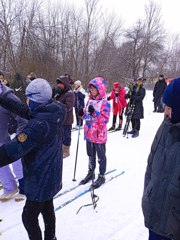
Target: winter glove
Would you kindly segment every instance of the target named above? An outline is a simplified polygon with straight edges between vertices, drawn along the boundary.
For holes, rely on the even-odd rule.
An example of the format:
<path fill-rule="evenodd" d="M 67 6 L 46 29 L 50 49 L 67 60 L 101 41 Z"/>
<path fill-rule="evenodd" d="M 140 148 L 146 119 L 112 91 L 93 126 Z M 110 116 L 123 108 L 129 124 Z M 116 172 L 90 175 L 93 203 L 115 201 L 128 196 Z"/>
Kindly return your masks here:
<path fill-rule="evenodd" d="M 107 100 L 110 101 L 111 99 L 110 95 L 108 98 L 107 96 Z"/>
<path fill-rule="evenodd" d="M 82 108 L 80 110 L 79 108 L 78 114 L 81 118 L 84 114 L 84 112 Z"/>
<path fill-rule="evenodd" d="M 91 105 L 89 105 L 88 110 L 88 111 L 90 114 L 91 116 L 95 111 L 95 110 L 93 106 Z"/>

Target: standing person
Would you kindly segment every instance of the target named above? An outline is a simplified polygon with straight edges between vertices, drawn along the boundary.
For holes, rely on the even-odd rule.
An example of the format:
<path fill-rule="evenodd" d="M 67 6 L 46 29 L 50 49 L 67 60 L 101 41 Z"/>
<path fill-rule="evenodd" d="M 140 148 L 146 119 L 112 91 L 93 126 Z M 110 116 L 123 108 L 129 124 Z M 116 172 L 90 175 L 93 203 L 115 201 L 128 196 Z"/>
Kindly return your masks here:
<path fill-rule="evenodd" d="M 85 90 L 83 88 L 80 80 L 78 80 L 74 82 L 74 86 L 75 100 L 75 110 L 76 120 L 77 124 L 75 128 L 78 129 L 79 129 L 79 125 L 81 128 L 83 125 L 83 121 L 79 116 L 78 112 L 85 107 Z"/>
<path fill-rule="evenodd" d="M 84 135 L 86 140 L 86 144 L 87 154 L 89 158 L 89 167 L 87 176 L 79 184 L 85 184 L 95 177 L 95 173 L 94 173 L 96 166 L 96 154 L 97 154 L 99 166 L 99 174 L 97 180 L 93 183 L 92 187 L 97 188 L 101 186 L 105 181 L 104 175 L 106 171 L 106 161 L 107 163 L 106 154 L 107 128 L 107 124 L 109 120 L 110 112 L 110 105 L 106 98 L 106 86 L 105 81 L 102 77 L 97 77 L 89 82 L 89 88 L 90 96 L 83 113 L 82 109 L 79 113 L 85 121 L 84 130 Z"/>
<path fill-rule="evenodd" d="M 134 107 L 134 109 L 131 121 L 132 127 L 132 131 L 129 131 L 128 134 L 132 134 L 132 138 L 135 138 L 139 136 L 140 126 L 140 119 L 143 119 L 144 117 L 143 99 L 144 99 L 146 92 L 144 87 L 143 86 L 143 79 L 141 78 L 139 78 L 135 80 L 135 84 L 131 85 L 130 88 L 129 92 L 126 95 L 127 100 L 129 97 L 129 101 L 128 105 L 133 105 Z M 128 111 L 128 107 L 127 105 L 127 109 Z"/>
<path fill-rule="evenodd" d="M 1 83 L 5 85 L 6 86 L 10 87 L 10 84 L 8 80 L 6 80 L 4 75 L 1 71 L 0 74 L 0 79 Z"/>
<path fill-rule="evenodd" d="M 66 106 L 67 111 L 67 115 L 63 125 L 63 146 L 62 144 L 63 150 L 63 158 L 65 158 L 69 156 L 70 155 L 71 137 L 71 132 L 73 121 L 73 109 L 75 101 L 75 96 L 72 90 L 71 91 L 71 86 L 69 81 L 69 77 L 65 76 L 59 76 L 56 81 L 57 83 L 58 91 L 55 98 Z"/>
<path fill-rule="evenodd" d="M 163 111 L 162 98 L 163 94 L 166 88 L 167 84 L 165 80 L 164 75 L 160 75 L 159 78 L 154 87 L 153 94 L 154 110 L 153 112 L 165 112 Z"/>
<path fill-rule="evenodd" d="M 36 73 L 35 72 L 31 72 L 29 75 L 30 82 L 31 81 L 32 81 L 36 79 L 37 77 Z"/>
<path fill-rule="evenodd" d="M 165 117 L 157 132 L 151 147 L 151 150 L 148 159 L 148 163 L 145 175 L 144 187 L 144 191 L 142 199 L 142 207 L 145 221 L 145 225 L 149 230 L 149 240 L 180 240 L 180 78 L 177 78 L 168 85 L 163 96 L 163 101 L 165 105 Z"/>
<path fill-rule="evenodd" d="M 32 81 L 26 88 L 27 106 L 23 104 L 17 103 L 8 98 L 0 97 L 0 105 L 9 109 L 9 110 L 17 113 L 21 116 L 29 120 L 23 131 L 16 136 L 16 138 L 9 143 L 0 147 L 0 166 L 3 166 L 13 162 L 20 158 L 22 158 L 25 183 L 25 192 L 27 199 L 23 209 L 22 218 L 23 223 L 28 233 L 30 240 L 42 240 L 42 233 L 38 221 L 38 217 L 41 212 L 43 217 L 45 230 L 44 235 L 45 235 L 44 240 L 56 240 L 55 233 L 55 216 L 53 202 L 53 198 L 62 187 L 62 127 L 66 114 L 65 108 L 63 104 L 51 101 L 52 93 L 52 88 L 46 80 L 38 78 Z"/>
<path fill-rule="evenodd" d="M 14 91 L 16 96 L 20 99 L 22 103 L 25 103 L 25 95 L 24 97 L 26 86 L 27 88 L 27 85 L 21 74 L 17 72 L 14 76 L 14 79 L 12 85 L 11 83 L 11 87 L 12 87 Z"/>
<path fill-rule="evenodd" d="M 0 167 L 0 180 L 2 184 L 3 188 L 3 193 L 0 197 L 0 201 L 6 201 L 10 199 L 14 196 L 15 196 L 15 201 L 25 200 L 24 191 L 24 181 L 21 160 L 16 160 L 18 161 L 12 163 L 12 169 L 9 164 L 8 166 Z M 13 126 L 8 126 L 12 123 L 12 119 L 17 123 L 16 128 L 12 133 L 16 133 L 17 134 L 21 132 L 28 122 L 10 111 L 7 110 L 0 106 L 0 147 L 1 145 L 9 143 L 11 139 L 10 140 L 9 132 L 10 128 L 8 128 Z M 13 92 L 14 91 L 0 82 L 0 96 L 3 97 L 7 97 L 12 99 L 17 102 L 21 102 L 20 101 L 15 95 Z M 17 176 L 19 186 L 18 187 L 17 182 L 14 176 L 15 173 L 16 178 Z M 18 192 L 19 190 L 19 194 L 17 194 Z"/>
<path fill-rule="evenodd" d="M 126 92 L 124 88 L 120 86 L 121 85 L 117 82 L 114 82 L 113 87 L 113 89 L 110 95 L 107 99 L 108 101 L 112 99 L 113 101 L 113 120 L 112 127 L 110 127 L 108 131 L 114 130 L 116 131 L 121 130 L 123 121 L 123 117 L 124 109 L 127 105 L 127 100 L 126 102 L 125 96 Z M 119 117 L 119 124 L 117 128 L 115 129 L 117 114 Z"/>

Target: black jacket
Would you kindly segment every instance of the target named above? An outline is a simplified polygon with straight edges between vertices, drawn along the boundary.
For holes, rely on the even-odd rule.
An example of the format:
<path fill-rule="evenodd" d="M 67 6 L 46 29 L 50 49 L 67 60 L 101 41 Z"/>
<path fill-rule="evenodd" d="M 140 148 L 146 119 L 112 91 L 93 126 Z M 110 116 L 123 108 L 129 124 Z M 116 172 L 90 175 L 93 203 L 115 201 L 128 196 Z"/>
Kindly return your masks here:
<path fill-rule="evenodd" d="M 161 98 L 162 97 L 167 85 L 165 79 L 161 80 L 158 80 L 155 85 L 153 92 L 153 97 L 154 97 L 153 101 L 156 102 L 158 102 Z"/>
<path fill-rule="evenodd" d="M 145 89 L 142 84 L 141 86 L 140 84 L 140 86 L 134 85 L 130 91 L 128 92 L 127 96 L 130 100 L 129 101 L 130 106 L 131 104 L 135 105 L 134 113 L 133 114 L 132 119 L 140 119 L 144 118 L 144 114 L 143 101 L 144 98 L 146 93 Z"/>
<path fill-rule="evenodd" d="M 150 153 L 148 159 L 148 163 L 145 176 L 144 191 L 142 201 L 142 206 L 145 222 L 145 226 L 154 232 L 170 239 L 179 240 L 180 238 L 180 123 L 176 124 L 172 124 L 167 117 L 163 122 L 158 130 L 153 142 Z"/>

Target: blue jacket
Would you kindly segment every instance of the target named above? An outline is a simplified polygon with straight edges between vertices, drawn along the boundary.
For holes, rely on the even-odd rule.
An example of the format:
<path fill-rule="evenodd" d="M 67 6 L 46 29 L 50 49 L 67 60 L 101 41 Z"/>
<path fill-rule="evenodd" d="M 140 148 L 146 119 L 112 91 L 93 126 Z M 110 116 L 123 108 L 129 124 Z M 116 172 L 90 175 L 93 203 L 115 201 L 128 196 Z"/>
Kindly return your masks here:
<path fill-rule="evenodd" d="M 61 188 L 62 186 L 62 152 L 61 148 L 62 144 L 62 128 L 61 128 L 66 116 L 66 111 L 63 104 L 51 101 L 50 103 L 41 105 L 33 111 L 27 111 L 27 107 L 22 114 L 22 107 L 19 107 L 19 114 L 29 119 L 28 123 L 21 133 L 17 135 L 15 139 L 0 148 L 0 166 L 6 165 L 22 157 L 23 168 L 25 181 L 25 193 L 28 200 L 41 202 L 52 199 Z M 17 103 L 14 107 L 14 111 L 18 112 Z M 8 107 L 12 110 L 12 100 Z M 4 107 L 8 105 L 6 102 Z"/>

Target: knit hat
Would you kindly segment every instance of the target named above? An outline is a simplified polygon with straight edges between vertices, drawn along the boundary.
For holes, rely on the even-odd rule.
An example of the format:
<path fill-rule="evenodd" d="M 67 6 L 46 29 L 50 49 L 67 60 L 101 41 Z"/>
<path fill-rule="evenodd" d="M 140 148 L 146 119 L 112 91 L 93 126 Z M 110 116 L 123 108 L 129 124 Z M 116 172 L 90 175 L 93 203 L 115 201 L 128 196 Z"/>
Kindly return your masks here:
<path fill-rule="evenodd" d="M 172 117 L 171 119 L 173 123 L 177 123 L 180 122 L 180 78 L 175 78 L 177 79 L 172 80 L 170 84 L 167 86 L 163 96 L 163 101 L 165 105 L 172 108 Z"/>
<path fill-rule="evenodd" d="M 76 80 L 74 83 L 74 85 L 81 86 L 81 81 L 80 80 Z"/>
<path fill-rule="evenodd" d="M 47 103 L 52 97 L 52 90 L 50 85 L 47 80 L 40 78 L 36 78 L 36 79 L 30 82 L 26 89 L 26 91 L 25 95 L 31 100 L 35 102 L 42 103 Z"/>

